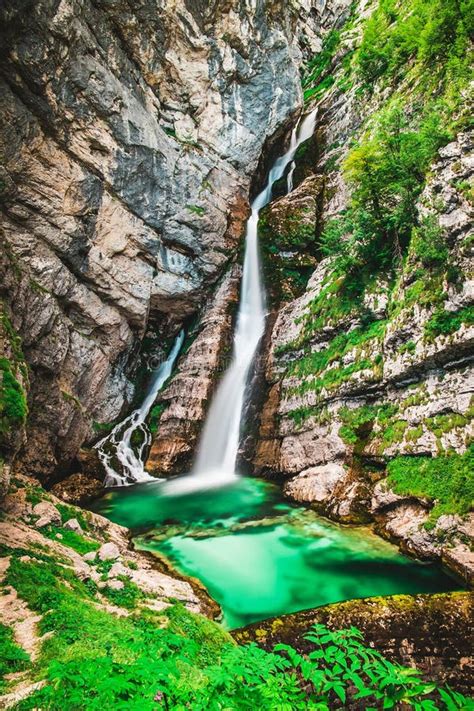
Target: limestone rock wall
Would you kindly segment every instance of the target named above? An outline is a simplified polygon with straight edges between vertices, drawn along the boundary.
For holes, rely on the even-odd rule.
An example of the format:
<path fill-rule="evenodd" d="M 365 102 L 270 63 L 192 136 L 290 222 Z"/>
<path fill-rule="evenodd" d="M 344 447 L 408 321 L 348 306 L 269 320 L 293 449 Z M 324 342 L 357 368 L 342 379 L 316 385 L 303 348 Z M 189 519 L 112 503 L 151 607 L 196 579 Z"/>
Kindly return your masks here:
<path fill-rule="evenodd" d="M 137 4 L 121 0 L 43 0 L 39 3 L 6 1 L 1 7 L 0 54 L 1 111 L 0 144 L 0 195 L 2 251 L 8 257 L 1 270 L 14 325 L 22 338 L 31 374 L 29 437 L 21 456 L 22 467 L 46 480 L 70 463 L 82 442 L 91 436 L 91 420 L 107 422 L 117 417 L 132 395 L 130 372 L 147 325 L 169 337 L 203 303 L 233 255 L 240 238 L 250 180 L 265 140 L 287 121 L 301 105 L 299 70 L 303 51 L 313 51 L 320 40 L 320 25 L 338 22 L 350 3 L 344 0 L 314 4 L 306 0 L 290 4 L 276 0 L 260 3 L 145 0 Z"/>
<path fill-rule="evenodd" d="M 474 560 L 470 547 L 474 537 L 473 518 L 441 517 L 433 531 L 425 529 L 432 503 L 411 497 L 397 497 L 385 484 L 387 462 L 400 455 L 424 455 L 433 457 L 448 453 L 465 454 L 474 435 L 472 418 L 474 331 L 468 316 L 474 302 L 472 263 L 472 207 L 465 188 L 473 179 L 473 134 L 465 130 L 441 150 L 431 166 L 427 182 L 417 205 L 420 220 L 429 215 L 435 230 L 441 232 L 451 275 L 427 277 L 420 256 L 410 251 L 394 285 L 383 277 L 363 294 L 360 307 L 318 321 L 312 316 L 314 304 L 330 303 L 337 290 L 329 258 L 321 258 L 301 296 L 280 305 L 272 331 L 266 371 L 267 396 L 262 413 L 255 462 L 256 473 L 283 479 L 287 496 L 313 505 L 326 515 L 343 522 L 376 521 L 379 531 L 413 554 L 426 559 L 441 559 L 467 582 L 472 582 Z M 356 84 L 350 90 L 338 88 L 340 61 L 357 40 L 358 22 L 344 36 L 331 70 L 336 79 L 333 89 L 320 100 L 314 146 L 303 159 L 294 193 L 279 199 L 268 208 L 267 222 L 276 226 L 282 215 L 301 224 L 300 234 L 306 231 L 306 221 L 297 215 L 303 200 L 314 201 L 314 185 L 318 185 L 316 229 L 345 208 L 349 195 L 340 165 L 364 121 L 387 100 L 387 89 L 361 95 Z M 335 339 L 353 333 L 362 335 L 338 349 Z M 317 356 L 328 352 L 328 346 L 334 351 L 325 361 Z M 441 326 L 454 316 L 459 320 L 446 328 Z M 361 422 L 353 423 L 356 412 L 361 413 Z"/>

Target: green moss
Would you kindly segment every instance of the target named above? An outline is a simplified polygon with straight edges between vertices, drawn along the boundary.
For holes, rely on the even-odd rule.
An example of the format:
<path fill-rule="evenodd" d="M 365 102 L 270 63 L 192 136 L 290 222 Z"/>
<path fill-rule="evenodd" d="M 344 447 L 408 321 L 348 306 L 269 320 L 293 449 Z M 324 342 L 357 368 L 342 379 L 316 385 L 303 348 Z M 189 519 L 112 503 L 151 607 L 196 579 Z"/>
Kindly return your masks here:
<path fill-rule="evenodd" d="M 464 324 L 470 326 L 474 324 L 474 307 L 470 306 L 463 308 L 456 312 L 446 311 L 441 307 L 437 309 L 433 315 L 427 322 L 424 330 L 425 336 L 428 340 L 432 340 L 440 335 L 449 335 L 458 330 Z"/>
<path fill-rule="evenodd" d="M 361 347 L 374 339 L 382 340 L 385 332 L 386 322 L 382 321 L 376 321 L 365 326 L 361 326 L 354 329 L 347 333 L 342 333 L 332 339 L 326 348 L 312 353 L 296 361 L 289 366 L 288 370 L 288 374 L 298 376 L 314 375 L 319 373 L 326 369 L 328 365 L 339 360 L 350 351 Z"/>
<path fill-rule="evenodd" d="M 404 344 L 402 344 L 398 350 L 400 354 L 410 353 L 414 353 L 416 349 L 416 345 L 415 342 L 410 340 Z"/>
<path fill-rule="evenodd" d="M 190 212 L 195 214 L 201 217 L 205 214 L 205 210 L 203 207 L 196 205 L 192 204 L 188 204 L 187 206 L 186 204 L 186 209 Z"/>
<path fill-rule="evenodd" d="M 423 434 L 423 427 L 424 426 L 420 425 L 414 428 L 411 428 L 406 432 L 405 437 L 408 443 L 409 442 L 415 442 L 419 440 Z"/>
<path fill-rule="evenodd" d="M 343 424 L 339 430 L 339 434 L 346 443 L 361 449 L 373 438 L 375 425 L 377 425 L 378 430 L 387 431 L 394 427 L 393 419 L 398 410 L 398 406 L 388 403 L 384 405 L 364 405 L 358 408 L 351 409 L 346 407 L 340 409 L 338 415 Z"/>
<path fill-rule="evenodd" d="M 82 555 L 92 551 L 96 551 L 101 545 L 97 542 L 89 539 L 74 531 L 56 526 L 49 526 L 41 530 L 44 536 L 52 540 L 59 540 L 61 544 L 71 548 Z"/>
<path fill-rule="evenodd" d="M 363 370 L 372 370 L 373 362 L 365 357 L 364 359 L 358 360 L 347 366 L 329 369 L 320 378 L 309 378 L 305 380 L 297 386 L 288 388 L 287 393 L 290 395 L 302 395 L 308 392 L 314 392 L 318 393 L 325 389 L 330 391 L 335 389 L 345 382 L 351 379 L 354 374 Z"/>
<path fill-rule="evenodd" d="M 382 450 L 394 444 L 400 443 L 404 440 L 405 433 L 408 427 L 408 422 L 404 420 L 395 420 L 388 425 L 384 431 L 382 437 Z"/>
<path fill-rule="evenodd" d="M 24 424 L 28 412 L 26 396 L 25 392 L 22 386 L 15 376 L 16 367 L 14 363 L 3 356 L 0 360 L 0 436 L 8 436 L 12 429 Z"/>
<path fill-rule="evenodd" d="M 472 446 L 464 455 L 454 454 L 439 456 L 434 458 L 422 457 L 399 457 L 391 461 L 387 466 L 388 476 L 388 482 L 395 492 L 404 495 L 412 495 L 430 499 L 435 503 L 430 515 L 428 526 L 432 528 L 441 514 L 465 514 L 472 510 L 474 502 L 474 478 L 471 474 L 474 470 L 474 449 Z"/>
<path fill-rule="evenodd" d="M 92 425 L 94 432 L 102 437 L 109 434 L 114 427 L 116 423 L 114 422 L 106 423 L 102 423 L 95 421 L 93 421 Z"/>
<path fill-rule="evenodd" d="M 159 424 L 161 417 L 167 406 L 167 403 L 159 403 L 151 409 L 149 417 L 148 424 L 149 429 L 152 434 L 156 434 Z"/>
<path fill-rule="evenodd" d="M 0 626 L 0 693 L 5 692 L 6 683 L 4 680 L 4 675 L 25 670 L 29 665 L 29 657 L 23 649 L 14 642 L 12 630 L 1 623 Z"/>
<path fill-rule="evenodd" d="M 67 521 L 71 519 L 76 519 L 84 531 L 88 531 L 89 529 L 90 514 L 84 510 L 65 504 L 57 503 L 56 507 L 60 513 L 63 525 Z"/>

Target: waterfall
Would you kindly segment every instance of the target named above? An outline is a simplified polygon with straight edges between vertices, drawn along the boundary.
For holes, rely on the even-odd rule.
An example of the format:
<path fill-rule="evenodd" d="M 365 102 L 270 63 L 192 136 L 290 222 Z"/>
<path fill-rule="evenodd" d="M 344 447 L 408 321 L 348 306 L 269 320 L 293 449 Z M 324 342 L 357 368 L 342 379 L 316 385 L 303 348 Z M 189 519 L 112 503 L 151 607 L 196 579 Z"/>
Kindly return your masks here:
<path fill-rule="evenodd" d="M 258 253 L 258 231 L 259 211 L 271 201 L 273 184 L 283 176 L 287 168 L 293 161 L 297 148 L 313 134 L 316 118 L 315 110 L 294 127 L 288 151 L 276 160 L 270 171 L 265 187 L 252 202 L 250 216 L 247 223 L 241 292 L 231 364 L 220 383 L 213 399 L 203 431 L 193 472 L 189 476 L 168 482 L 164 486 L 164 491 L 171 494 L 226 484 L 236 478 L 236 462 L 239 445 L 240 428 L 247 381 L 256 352 L 265 327 L 265 298 Z M 292 188 L 292 177 L 287 182 Z"/>
<path fill-rule="evenodd" d="M 115 426 L 109 434 L 95 445 L 99 458 L 103 465 L 106 472 L 104 486 L 125 486 L 135 483 L 158 480 L 145 472 L 143 463 L 146 452 L 151 441 L 151 434 L 145 422 L 146 419 L 159 391 L 171 374 L 174 364 L 182 345 L 184 338 L 184 331 L 180 331 L 167 358 L 153 373 L 148 390 L 140 407 L 132 412 L 127 418 Z M 132 435 L 136 432 L 141 432 L 142 441 L 136 453 L 132 445 Z M 114 458 L 121 464 L 122 473 L 118 473 L 113 467 L 112 463 Z"/>

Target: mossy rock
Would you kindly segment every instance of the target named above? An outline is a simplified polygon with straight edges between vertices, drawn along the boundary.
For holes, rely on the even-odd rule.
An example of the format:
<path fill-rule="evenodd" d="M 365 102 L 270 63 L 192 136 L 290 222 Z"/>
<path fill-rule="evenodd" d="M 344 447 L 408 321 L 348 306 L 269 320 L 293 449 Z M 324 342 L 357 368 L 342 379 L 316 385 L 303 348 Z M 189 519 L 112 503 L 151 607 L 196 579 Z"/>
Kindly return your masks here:
<path fill-rule="evenodd" d="M 303 654 L 312 650 L 311 643 L 305 640 L 303 634 L 315 623 L 321 623 L 334 630 L 355 626 L 362 631 L 368 644 L 375 647 L 391 660 L 420 669 L 426 677 L 440 683 L 448 683 L 453 689 L 470 694 L 473 669 L 471 659 L 472 651 L 470 641 L 474 632 L 474 592 L 454 592 L 429 595 L 402 595 L 369 598 L 334 604 L 262 621 L 233 632 L 233 636 L 239 644 L 255 642 L 269 651 L 278 643 L 290 644 Z"/>

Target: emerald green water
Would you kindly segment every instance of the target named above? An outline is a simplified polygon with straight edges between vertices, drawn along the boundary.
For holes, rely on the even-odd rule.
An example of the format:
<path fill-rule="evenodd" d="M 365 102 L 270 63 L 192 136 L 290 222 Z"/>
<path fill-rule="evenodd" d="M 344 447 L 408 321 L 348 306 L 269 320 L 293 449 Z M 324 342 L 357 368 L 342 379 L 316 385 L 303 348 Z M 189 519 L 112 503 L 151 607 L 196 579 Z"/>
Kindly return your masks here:
<path fill-rule="evenodd" d="M 199 578 L 222 608 L 224 624 L 229 630 L 269 617 L 352 598 L 401 593 L 438 592 L 455 589 L 453 581 L 436 567 L 423 564 L 401 555 L 395 547 L 376 536 L 368 528 L 340 526 L 325 520 L 310 510 L 284 502 L 277 486 L 256 479 L 242 478 L 229 486 L 177 496 L 165 496 L 159 481 L 111 491 L 95 504 L 94 509 L 116 522 L 132 529 L 137 547 L 162 553 L 182 572 Z"/>

